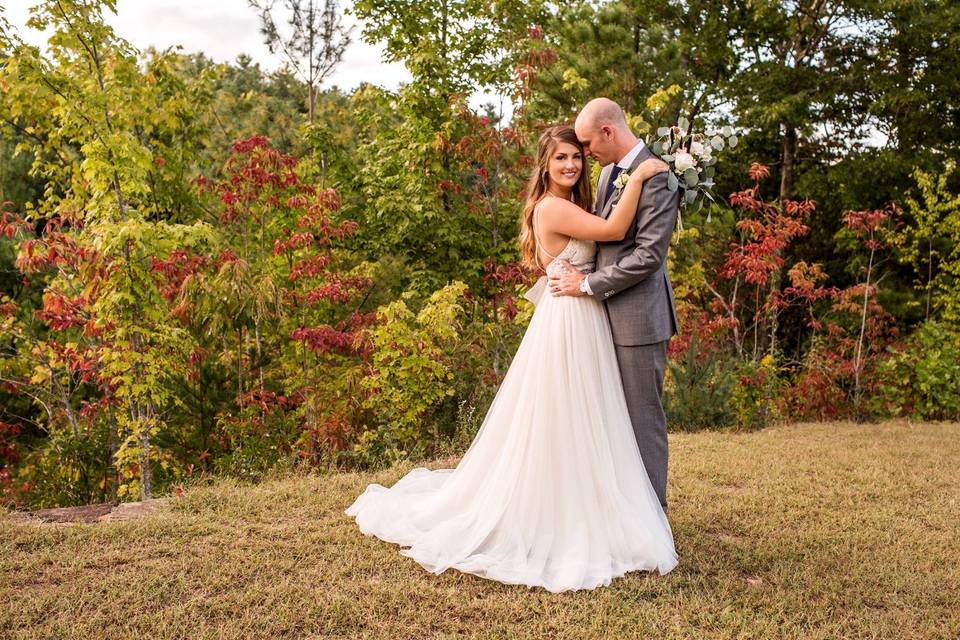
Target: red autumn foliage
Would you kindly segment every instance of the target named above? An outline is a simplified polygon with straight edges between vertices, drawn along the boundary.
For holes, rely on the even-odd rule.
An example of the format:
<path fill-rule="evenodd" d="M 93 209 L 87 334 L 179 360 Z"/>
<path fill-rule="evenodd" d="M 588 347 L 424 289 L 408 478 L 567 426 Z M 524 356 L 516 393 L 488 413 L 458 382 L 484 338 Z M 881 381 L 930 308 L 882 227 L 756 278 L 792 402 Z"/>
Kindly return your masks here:
<path fill-rule="evenodd" d="M 83 295 L 69 297 L 60 292 L 53 289 L 47 289 L 43 296 L 43 307 L 36 314 L 39 319 L 47 323 L 52 329 L 63 330 L 84 325 L 91 319 L 89 312 L 90 300 Z"/>
<path fill-rule="evenodd" d="M 737 228 L 741 233 L 741 242 L 733 245 L 719 271 L 720 276 L 729 280 L 741 274 L 746 282 L 760 286 L 766 286 L 772 274 L 779 272 L 784 266 L 783 251 L 793 240 L 808 233 L 809 229 L 803 222 L 816 209 L 814 201 L 786 201 L 781 208 L 778 204 L 764 202 L 759 195 L 759 183 L 753 187 L 730 195 L 730 205 L 758 216 L 737 221 Z M 761 171 L 752 169 L 751 174 L 762 175 Z"/>
<path fill-rule="evenodd" d="M 305 343 L 313 351 L 351 353 L 354 349 L 355 337 L 352 333 L 335 329 L 328 326 L 318 326 L 316 327 L 300 327 L 291 332 L 290 337 L 295 341 Z"/>
<path fill-rule="evenodd" d="M 162 296 L 170 303 L 180 296 L 184 285 L 191 276 L 207 268 L 211 260 L 205 256 L 192 254 L 185 250 L 174 250 L 167 259 L 152 258 L 151 263 L 151 268 L 158 276 L 158 284 Z"/>

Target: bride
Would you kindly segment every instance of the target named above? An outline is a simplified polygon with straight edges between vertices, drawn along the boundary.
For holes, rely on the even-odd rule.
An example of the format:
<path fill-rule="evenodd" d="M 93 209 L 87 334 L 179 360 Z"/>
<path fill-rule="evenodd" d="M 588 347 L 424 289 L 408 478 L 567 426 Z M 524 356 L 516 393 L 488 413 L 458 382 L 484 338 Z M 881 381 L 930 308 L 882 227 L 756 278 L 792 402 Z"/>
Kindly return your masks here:
<path fill-rule="evenodd" d="M 625 401 L 611 333 L 603 306 L 593 298 L 542 295 L 516 354 L 477 435 L 455 469 L 415 468 L 390 488 L 371 483 L 346 511 L 364 533 L 402 546 L 401 552 L 437 575 L 449 568 L 505 583 L 543 587 L 552 592 L 596 588 L 630 571 L 643 570 L 666 574 L 678 563 L 670 526 L 643 466 Z M 547 129 L 538 141 L 538 162 L 529 185 L 520 238 L 524 259 L 551 274 L 564 269 L 566 260 L 580 271 L 593 270 L 597 241 L 622 239 L 635 214 L 643 181 L 669 167 L 659 160 L 646 160 L 631 174 L 611 215 L 605 220 L 588 212 L 592 200 L 583 147 L 571 127 L 559 126 Z"/>

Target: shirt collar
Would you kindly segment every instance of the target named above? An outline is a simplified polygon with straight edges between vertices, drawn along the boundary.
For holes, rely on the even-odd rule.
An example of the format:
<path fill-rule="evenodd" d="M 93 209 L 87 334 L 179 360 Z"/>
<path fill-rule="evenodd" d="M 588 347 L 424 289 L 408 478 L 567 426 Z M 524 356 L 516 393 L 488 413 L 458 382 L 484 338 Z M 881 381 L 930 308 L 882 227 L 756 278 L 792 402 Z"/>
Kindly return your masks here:
<path fill-rule="evenodd" d="M 637 156 L 645 146 L 643 140 L 639 140 L 635 146 L 615 165 L 621 169 L 629 169 Z"/>

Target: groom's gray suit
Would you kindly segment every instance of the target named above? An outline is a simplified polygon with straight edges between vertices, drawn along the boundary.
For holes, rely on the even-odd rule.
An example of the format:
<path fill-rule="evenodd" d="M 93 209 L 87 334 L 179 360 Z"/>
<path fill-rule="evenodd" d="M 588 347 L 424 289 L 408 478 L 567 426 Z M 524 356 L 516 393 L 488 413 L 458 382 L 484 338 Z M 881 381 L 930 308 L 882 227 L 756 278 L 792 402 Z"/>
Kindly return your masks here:
<path fill-rule="evenodd" d="M 606 305 L 630 417 L 643 462 L 653 487 L 666 510 L 666 495 L 668 452 L 666 421 L 661 400 L 668 341 L 678 331 L 672 285 L 666 269 L 667 252 L 678 213 L 679 193 L 668 190 L 667 173 L 659 173 L 644 183 L 635 218 L 622 241 L 598 242 L 597 270 L 586 278 L 594 296 Z M 596 214 L 606 219 L 619 198 L 619 191 L 605 198 L 613 164 L 602 169 L 598 183 L 596 206 Z M 630 165 L 631 173 L 642 161 L 655 157 L 645 145 Z"/>

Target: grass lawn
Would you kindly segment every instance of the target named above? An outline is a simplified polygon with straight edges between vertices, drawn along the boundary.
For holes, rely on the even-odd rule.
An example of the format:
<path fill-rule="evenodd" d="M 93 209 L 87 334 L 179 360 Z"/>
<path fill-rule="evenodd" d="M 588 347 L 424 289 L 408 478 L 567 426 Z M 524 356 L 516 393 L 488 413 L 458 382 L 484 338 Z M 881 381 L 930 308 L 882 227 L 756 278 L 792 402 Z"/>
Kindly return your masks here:
<path fill-rule="evenodd" d="M 413 466 L 408 464 L 377 473 L 282 478 L 251 486 L 225 481 L 194 487 L 144 519 L 90 524 L 37 524 L 20 522 L 0 513 L 0 638 L 297 638 L 301 637 L 406 638 L 946 638 L 960 638 L 960 425 L 896 423 L 880 425 L 801 424 L 746 434 L 671 434 L 670 518 L 681 564 L 665 577 L 633 572 L 598 590 L 552 594 L 541 589 L 503 585 L 450 570 L 436 577 L 396 552 L 398 547 L 362 535 L 343 511 L 370 481 L 391 484 Z M 455 465 L 455 458 L 427 463 L 432 468 Z"/>

